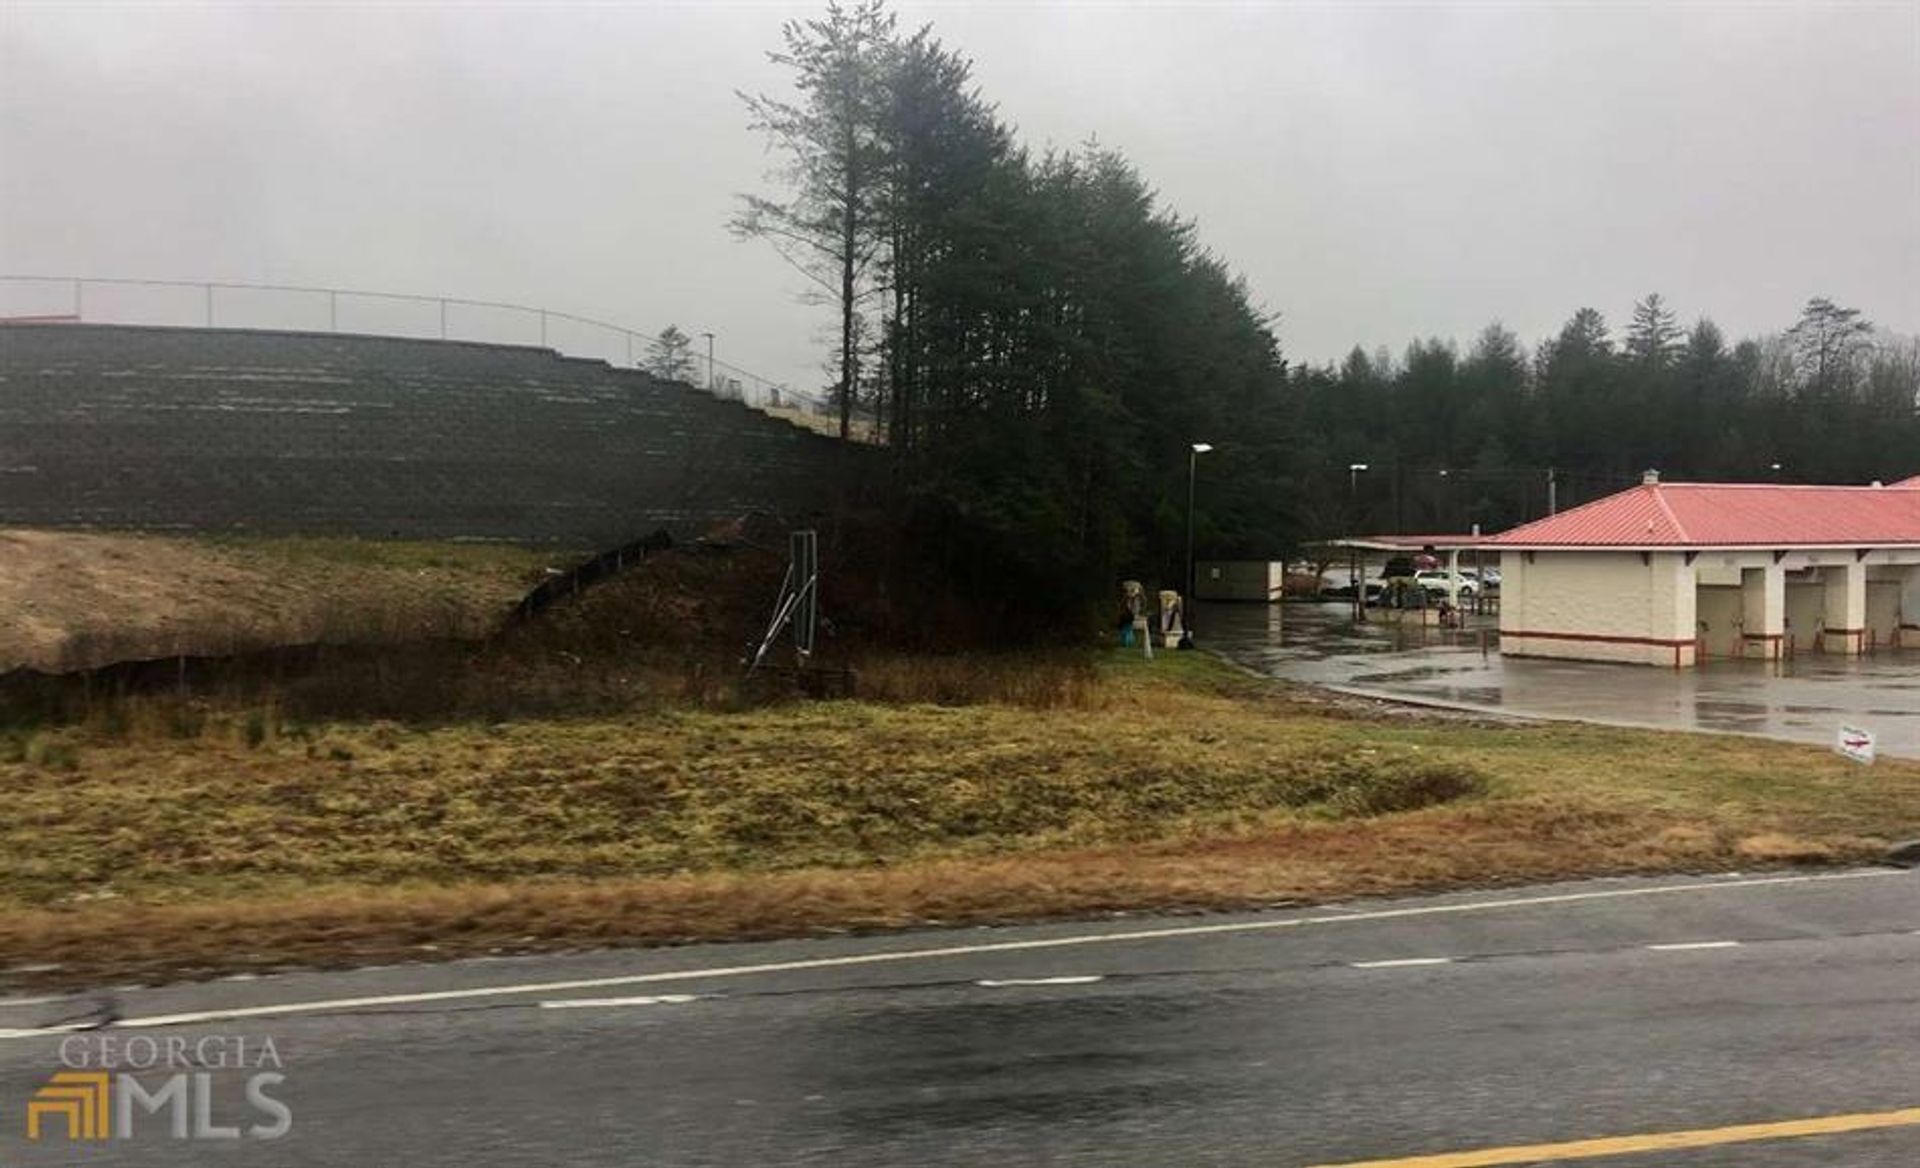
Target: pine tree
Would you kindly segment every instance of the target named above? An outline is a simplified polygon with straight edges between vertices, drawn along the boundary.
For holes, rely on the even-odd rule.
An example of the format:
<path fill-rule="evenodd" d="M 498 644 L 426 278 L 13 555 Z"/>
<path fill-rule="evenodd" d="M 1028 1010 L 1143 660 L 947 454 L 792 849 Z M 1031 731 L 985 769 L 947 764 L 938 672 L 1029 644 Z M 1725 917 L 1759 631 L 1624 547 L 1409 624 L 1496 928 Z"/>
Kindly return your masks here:
<path fill-rule="evenodd" d="M 784 50 L 768 54 L 770 60 L 793 71 L 798 103 L 742 94 L 752 124 L 786 160 L 780 176 L 789 188 L 785 198 L 746 196 L 731 226 L 739 237 L 765 239 L 838 310 L 839 340 L 831 367 L 835 377 L 833 392 L 841 439 L 848 439 L 861 380 L 863 306 L 874 293 L 870 277 L 881 242 L 878 235 L 881 160 L 875 130 L 886 58 L 892 50 L 894 19 L 879 0 L 862 0 L 848 8 L 834 0 L 823 19 L 788 22 L 783 28 Z"/>
<path fill-rule="evenodd" d="M 694 370 L 694 359 L 691 352 L 691 339 L 674 325 L 670 325 L 649 341 L 644 367 L 652 375 L 664 380 L 686 382 Z"/>
<path fill-rule="evenodd" d="M 1872 324 L 1861 317 L 1860 309 L 1841 308 L 1825 297 L 1816 297 L 1809 300 L 1799 321 L 1785 335 L 1794 353 L 1802 391 L 1815 396 L 1836 397 L 1848 394 L 1857 383 L 1871 345 Z"/>
<path fill-rule="evenodd" d="M 1684 345 L 1685 335 L 1675 315 L 1667 306 L 1659 293 L 1652 293 L 1635 304 L 1624 347 L 1628 360 L 1647 368 L 1664 369 L 1676 361 Z"/>

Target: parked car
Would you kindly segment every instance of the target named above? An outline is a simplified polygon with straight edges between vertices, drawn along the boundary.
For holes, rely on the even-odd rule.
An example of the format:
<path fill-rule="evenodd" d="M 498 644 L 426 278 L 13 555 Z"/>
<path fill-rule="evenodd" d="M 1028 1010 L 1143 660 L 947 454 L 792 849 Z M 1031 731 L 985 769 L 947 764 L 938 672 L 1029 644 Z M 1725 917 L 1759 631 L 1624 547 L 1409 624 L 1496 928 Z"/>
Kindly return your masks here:
<path fill-rule="evenodd" d="M 1431 596 L 1445 597 L 1449 590 L 1449 574 L 1446 570 L 1432 569 L 1419 571 L 1415 577 L 1416 583 Z M 1459 573 L 1457 588 L 1457 596 L 1470 597 L 1477 594 L 1481 588 L 1481 582 L 1464 570 Z"/>

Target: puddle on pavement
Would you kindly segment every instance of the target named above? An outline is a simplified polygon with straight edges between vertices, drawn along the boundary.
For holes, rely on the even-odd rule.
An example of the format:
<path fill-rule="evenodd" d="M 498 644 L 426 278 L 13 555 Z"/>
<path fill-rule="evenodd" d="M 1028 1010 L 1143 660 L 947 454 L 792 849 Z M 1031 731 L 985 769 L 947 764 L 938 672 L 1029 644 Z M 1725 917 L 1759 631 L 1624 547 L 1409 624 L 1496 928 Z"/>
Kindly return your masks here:
<path fill-rule="evenodd" d="M 1354 627 L 1349 604 L 1285 605 L 1275 622 L 1272 606 L 1202 604 L 1195 612 L 1206 648 L 1269 675 L 1307 683 L 1364 688 L 1386 696 L 1499 708 L 1503 711 L 1643 724 L 1662 728 L 1732 730 L 1830 746 L 1841 723 L 1862 725 L 1876 733 L 1882 753 L 1920 758 L 1920 699 L 1891 698 L 1890 691 L 1920 691 L 1920 651 L 1885 652 L 1867 659 L 1805 658 L 1786 664 L 1718 660 L 1692 670 L 1538 659 L 1507 659 L 1481 650 L 1482 630 L 1497 626 L 1495 619 L 1470 617 L 1466 629 L 1417 631 L 1374 624 Z"/>

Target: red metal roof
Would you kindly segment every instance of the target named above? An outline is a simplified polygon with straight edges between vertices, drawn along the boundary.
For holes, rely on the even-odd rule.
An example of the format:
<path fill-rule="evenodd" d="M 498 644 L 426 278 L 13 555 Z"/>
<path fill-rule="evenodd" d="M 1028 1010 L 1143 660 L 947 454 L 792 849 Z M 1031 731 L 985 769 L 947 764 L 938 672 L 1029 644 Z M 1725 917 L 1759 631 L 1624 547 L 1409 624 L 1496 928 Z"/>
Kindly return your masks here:
<path fill-rule="evenodd" d="M 1920 482 L 1912 480 L 1892 487 L 1806 486 L 1799 485 L 1659 483 L 1641 485 L 1550 517 L 1516 527 L 1487 541 L 1490 546 L 1547 547 L 1592 547 L 1859 546 L 1920 545 L 1920 490 L 1904 489 Z"/>

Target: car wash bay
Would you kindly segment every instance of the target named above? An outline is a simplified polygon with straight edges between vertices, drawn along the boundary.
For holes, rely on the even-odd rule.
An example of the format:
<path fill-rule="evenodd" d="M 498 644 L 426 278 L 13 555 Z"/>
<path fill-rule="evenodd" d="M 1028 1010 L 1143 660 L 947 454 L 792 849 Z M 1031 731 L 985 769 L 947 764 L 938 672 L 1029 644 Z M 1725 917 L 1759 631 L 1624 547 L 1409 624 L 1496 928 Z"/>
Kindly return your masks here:
<path fill-rule="evenodd" d="M 1920 648 L 1920 553 L 1910 549 L 1832 549 L 1779 551 L 1746 549 L 1635 551 L 1598 549 L 1506 551 L 1500 559 L 1505 582 L 1501 624 L 1503 650 L 1510 655 L 1608 660 L 1680 667 L 1718 658 L 1782 659 L 1811 653 L 1855 657 L 1897 647 Z"/>
<path fill-rule="evenodd" d="M 1889 487 L 1666 483 L 1649 470 L 1641 485 L 1477 542 L 1477 550 L 1499 552 L 1502 575 L 1501 650 L 1509 656 L 1628 662 L 1681 669 L 1715 657 L 1782 661 L 1806 652 L 1857 657 L 1883 649 L 1920 647 L 1920 487 L 1909 481 Z"/>

